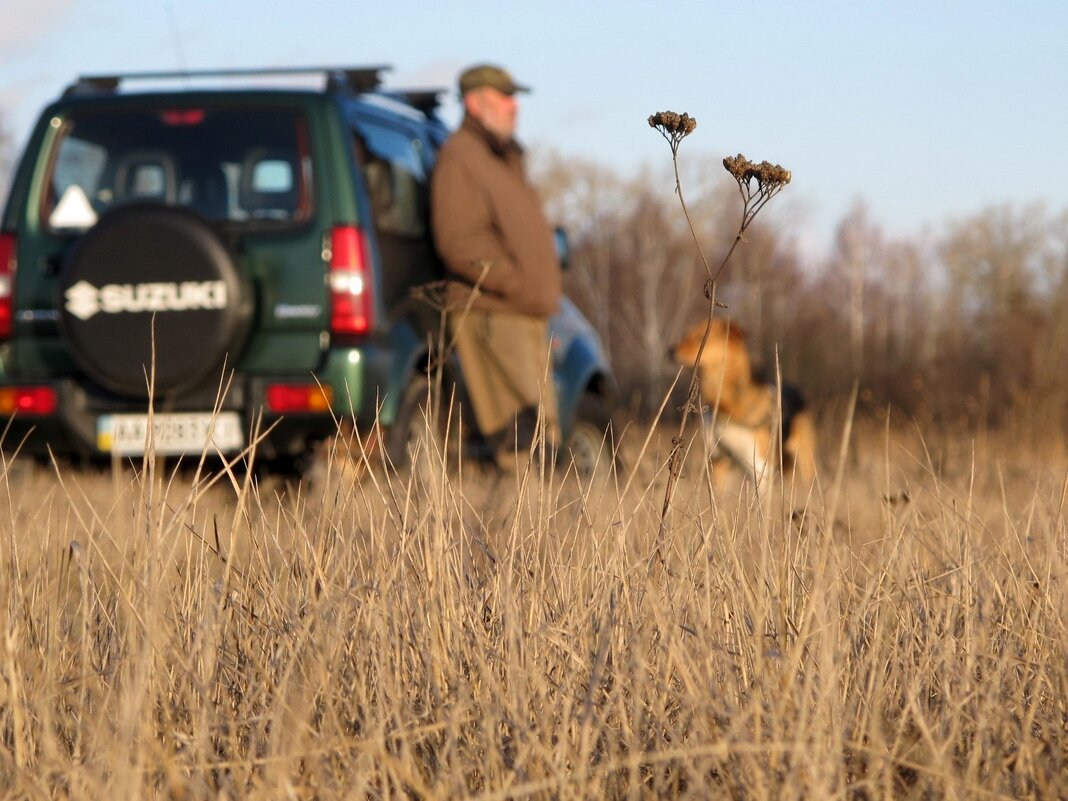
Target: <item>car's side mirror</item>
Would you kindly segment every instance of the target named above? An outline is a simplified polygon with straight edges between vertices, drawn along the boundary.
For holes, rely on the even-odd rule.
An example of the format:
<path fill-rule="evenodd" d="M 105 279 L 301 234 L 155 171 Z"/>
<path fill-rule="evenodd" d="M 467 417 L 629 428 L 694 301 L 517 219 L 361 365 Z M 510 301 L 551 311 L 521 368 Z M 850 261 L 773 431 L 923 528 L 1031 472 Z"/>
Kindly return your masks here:
<path fill-rule="evenodd" d="M 554 231 L 555 248 L 558 260 L 562 269 L 565 270 L 569 267 L 570 259 L 570 248 L 566 229 L 561 226 L 555 226 Z"/>

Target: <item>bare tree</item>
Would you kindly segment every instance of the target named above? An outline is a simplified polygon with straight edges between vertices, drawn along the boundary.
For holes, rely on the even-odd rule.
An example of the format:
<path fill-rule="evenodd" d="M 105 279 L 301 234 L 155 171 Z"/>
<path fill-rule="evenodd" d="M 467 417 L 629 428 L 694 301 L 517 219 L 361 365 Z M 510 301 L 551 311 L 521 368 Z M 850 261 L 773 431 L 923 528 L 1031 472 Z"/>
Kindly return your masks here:
<path fill-rule="evenodd" d="M 955 385 L 975 399 L 972 414 L 989 405 L 1001 415 L 1019 408 L 1034 387 L 1043 322 L 1046 288 L 1040 287 L 1039 279 L 1043 274 L 1043 254 L 1049 246 L 1045 218 L 1038 207 L 1015 209 L 1007 205 L 987 209 L 972 217 L 951 225 L 938 250 L 948 276 L 952 326 L 945 329 L 943 337 L 956 364 Z"/>
<path fill-rule="evenodd" d="M 863 379 L 865 370 L 865 296 L 870 272 L 881 259 L 882 237 L 881 230 L 870 221 L 868 212 L 864 204 L 857 202 L 837 228 L 835 261 L 842 274 L 848 277 L 848 292 L 850 364 L 854 376 Z"/>
<path fill-rule="evenodd" d="M 1035 280 L 1039 274 L 1038 255 L 1044 243 L 1044 220 L 1039 207 L 1020 209 L 1005 205 L 987 209 L 972 217 L 951 225 L 942 247 L 942 257 L 952 277 L 966 293 L 966 301 L 974 312 L 998 316 L 1008 313 L 1014 308 L 1027 303 L 1036 286 Z"/>
<path fill-rule="evenodd" d="M 613 275 L 619 259 L 617 241 L 624 202 L 629 195 L 629 188 L 617 173 L 602 165 L 590 161 L 565 158 L 556 153 L 551 153 L 534 167 L 535 180 L 541 192 L 551 219 L 568 230 L 571 248 L 571 265 L 565 276 L 568 293 L 584 311 L 602 337 L 609 360 L 613 357 L 613 342 L 611 336 L 612 305 L 604 300 L 614 296 Z"/>
<path fill-rule="evenodd" d="M 1065 376 L 1064 366 L 1068 359 L 1068 316 L 1062 312 L 1068 305 L 1068 212 L 1064 212 L 1049 224 L 1050 246 L 1042 257 L 1042 279 L 1050 288 L 1046 313 L 1048 322 L 1039 344 L 1036 368 L 1036 392 L 1039 396 L 1037 414 L 1040 423 L 1062 429 L 1068 424 L 1068 380 Z"/>

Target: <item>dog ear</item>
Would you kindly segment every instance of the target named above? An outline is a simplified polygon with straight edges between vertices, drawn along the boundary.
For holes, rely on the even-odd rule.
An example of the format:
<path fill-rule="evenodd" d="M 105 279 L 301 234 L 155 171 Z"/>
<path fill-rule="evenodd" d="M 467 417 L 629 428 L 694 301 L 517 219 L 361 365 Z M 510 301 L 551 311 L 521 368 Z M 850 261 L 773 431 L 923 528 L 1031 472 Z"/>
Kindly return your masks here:
<path fill-rule="evenodd" d="M 739 324 L 733 321 L 728 319 L 726 323 L 728 327 L 728 339 L 734 339 L 744 343 L 747 340 L 748 336 L 747 330 Z"/>

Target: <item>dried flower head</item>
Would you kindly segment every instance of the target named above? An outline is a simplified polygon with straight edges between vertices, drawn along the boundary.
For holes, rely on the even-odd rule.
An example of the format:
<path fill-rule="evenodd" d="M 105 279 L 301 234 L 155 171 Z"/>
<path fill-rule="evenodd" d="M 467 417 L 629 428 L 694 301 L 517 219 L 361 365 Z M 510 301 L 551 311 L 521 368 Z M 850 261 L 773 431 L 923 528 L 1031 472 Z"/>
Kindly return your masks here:
<path fill-rule="evenodd" d="M 777 164 L 772 164 L 767 161 L 763 161 L 759 164 L 749 161 L 741 153 L 736 156 L 723 158 L 723 163 L 728 172 L 739 182 L 748 183 L 755 180 L 760 188 L 779 188 L 790 182 L 792 176 L 791 172 Z"/>
<path fill-rule="evenodd" d="M 736 181 L 743 200 L 743 214 L 742 231 L 748 226 L 762 207 L 787 184 L 791 181 L 792 175 L 790 171 L 777 164 L 763 161 L 758 164 L 747 159 L 741 153 L 733 157 L 723 158 L 723 165 Z"/>
<path fill-rule="evenodd" d="M 698 122 L 686 113 L 680 114 L 670 111 L 656 112 L 648 118 L 649 125 L 660 130 L 665 133 L 685 136 L 693 132 Z"/>
<path fill-rule="evenodd" d="M 409 296 L 426 304 L 437 311 L 447 310 L 448 292 L 448 282 L 443 280 L 416 285 L 410 288 Z"/>
<path fill-rule="evenodd" d="M 670 144 L 673 154 L 677 153 L 678 147 L 682 139 L 694 131 L 697 125 L 697 120 L 686 113 L 679 114 L 671 111 L 662 111 L 649 116 L 647 121 L 651 127 L 659 131 Z"/>

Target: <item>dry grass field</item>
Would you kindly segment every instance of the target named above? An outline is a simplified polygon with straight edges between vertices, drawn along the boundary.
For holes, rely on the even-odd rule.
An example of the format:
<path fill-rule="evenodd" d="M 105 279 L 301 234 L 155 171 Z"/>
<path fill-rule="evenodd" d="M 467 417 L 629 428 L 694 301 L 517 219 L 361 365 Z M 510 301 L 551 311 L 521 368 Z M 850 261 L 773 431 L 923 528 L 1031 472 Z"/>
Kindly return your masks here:
<path fill-rule="evenodd" d="M 401 476 L 377 469 L 358 482 L 336 476 L 311 487 L 171 467 L 90 471 L 7 463 L 0 480 L 3 561 L 0 636 L 0 797 L 7 799 L 643 799 L 1068 798 L 1068 649 L 1066 596 L 1068 458 L 1058 442 L 1038 451 L 1010 443 L 857 427 L 842 449 L 843 427 L 826 426 L 818 487 L 810 498 L 754 503 L 746 490 L 716 495 L 698 453 L 690 453 L 658 546 L 669 433 L 625 432 L 625 466 L 582 481 L 537 459 L 505 477 L 431 462 Z"/>

